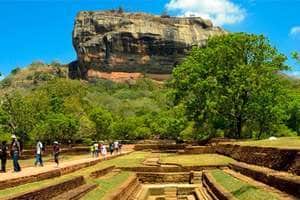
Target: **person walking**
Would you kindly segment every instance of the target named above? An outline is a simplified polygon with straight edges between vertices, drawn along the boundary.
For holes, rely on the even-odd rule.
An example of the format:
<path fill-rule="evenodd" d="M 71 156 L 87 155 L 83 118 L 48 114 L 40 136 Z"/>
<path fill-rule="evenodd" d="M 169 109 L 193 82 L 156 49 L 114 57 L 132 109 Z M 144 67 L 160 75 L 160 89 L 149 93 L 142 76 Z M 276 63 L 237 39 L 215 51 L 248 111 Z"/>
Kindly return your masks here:
<path fill-rule="evenodd" d="M 41 141 L 39 140 L 38 139 L 36 146 L 36 158 L 35 165 L 36 167 L 38 163 L 43 167 L 42 153 L 43 149 L 43 145 Z"/>
<path fill-rule="evenodd" d="M 16 136 L 14 135 L 12 135 L 12 140 L 13 138 L 11 145 L 11 155 L 13 160 L 14 172 L 20 172 L 21 170 L 21 168 L 18 161 L 19 161 L 19 158 L 21 154 L 21 149 L 19 141 L 18 141 Z"/>
<path fill-rule="evenodd" d="M 119 152 L 119 143 L 120 142 L 116 141 L 114 143 L 114 149 L 118 155 Z"/>
<path fill-rule="evenodd" d="M 8 153 L 8 149 L 7 142 L 5 141 L 3 141 L 0 149 L 1 165 L 1 172 L 5 173 L 6 171 L 6 164 Z"/>
<path fill-rule="evenodd" d="M 60 149 L 59 144 L 56 140 L 53 145 L 53 152 L 54 160 L 57 165 L 58 168 L 59 165 L 59 159 Z"/>
<path fill-rule="evenodd" d="M 113 155 L 114 149 L 114 145 L 115 144 L 111 143 L 109 145 L 110 154 Z"/>
<path fill-rule="evenodd" d="M 98 158 L 99 154 L 99 145 L 97 141 L 96 143 L 95 141 L 94 146 L 95 157 Z"/>
<path fill-rule="evenodd" d="M 91 155 L 93 159 L 95 155 L 95 150 L 93 142 L 92 145 L 90 147 Z"/>
<path fill-rule="evenodd" d="M 122 147 L 123 145 L 120 141 L 119 143 L 119 153 L 122 154 Z"/>
<path fill-rule="evenodd" d="M 106 145 L 105 144 L 101 144 L 101 156 L 102 154 L 104 161 L 106 158 L 107 152 Z"/>

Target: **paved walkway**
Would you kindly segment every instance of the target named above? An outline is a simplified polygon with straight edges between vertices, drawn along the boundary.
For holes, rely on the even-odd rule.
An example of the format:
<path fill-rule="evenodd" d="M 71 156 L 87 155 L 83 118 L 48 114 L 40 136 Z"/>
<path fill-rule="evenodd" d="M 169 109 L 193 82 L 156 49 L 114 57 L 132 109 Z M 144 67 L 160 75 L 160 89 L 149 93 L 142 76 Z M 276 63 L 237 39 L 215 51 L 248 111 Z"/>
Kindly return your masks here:
<path fill-rule="evenodd" d="M 54 162 L 50 164 L 47 163 L 43 166 L 45 167 L 28 167 L 22 168 L 22 171 L 17 173 L 12 171 L 8 171 L 7 173 L 0 173 L 0 182 L 2 181 L 6 181 L 12 179 L 20 178 L 25 177 L 32 176 L 55 170 L 58 169 L 72 166 L 80 164 L 87 163 L 91 161 L 99 160 L 103 160 L 104 159 L 100 156 L 99 158 L 86 158 L 69 161 L 62 161 L 59 166 L 60 167 L 56 167 L 56 165 Z M 121 153 L 124 154 L 131 152 L 130 150 L 127 150 L 123 152 Z M 107 155 L 107 157 L 111 157 L 111 155 Z"/>

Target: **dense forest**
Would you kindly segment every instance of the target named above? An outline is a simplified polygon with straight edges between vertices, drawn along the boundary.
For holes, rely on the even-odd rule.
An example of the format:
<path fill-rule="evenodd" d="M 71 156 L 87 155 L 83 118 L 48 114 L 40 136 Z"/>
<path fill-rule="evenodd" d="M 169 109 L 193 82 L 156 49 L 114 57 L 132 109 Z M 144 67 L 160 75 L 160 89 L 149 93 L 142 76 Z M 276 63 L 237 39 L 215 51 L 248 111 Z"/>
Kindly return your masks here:
<path fill-rule="evenodd" d="M 24 68 L 16 68 L 0 82 L 0 140 L 9 140 L 12 133 L 16 135 L 29 145 L 38 139 L 49 142 L 56 140 L 63 142 L 71 141 L 89 144 L 94 140 L 106 140 L 115 139 L 128 140 L 160 138 L 164 139 L 189 140 L 201 140 L 213 137 L 246 138 L 265 138 L 271 136 L 291 136 L 300 134 L 300 80 L 283 74 L 282 71 L 290 69 L 285 64 L 286 57 L 273 48 L 265 37 L 240 33 L 210 38 L 205 48 L 194 48 L 182 63 L 175 68 L 172 78 L 163 84 L 158 83 L 146 78 L 138 80 L 133 83 L 116 83 L 108 80 L 94 79 L 88 81 L 68 79 L 68 67 L 57 62 L 46 64 L 42 62 L 35 62 Z M 298 54 L 294 53 L 295 59 L 299 59 Z"/>

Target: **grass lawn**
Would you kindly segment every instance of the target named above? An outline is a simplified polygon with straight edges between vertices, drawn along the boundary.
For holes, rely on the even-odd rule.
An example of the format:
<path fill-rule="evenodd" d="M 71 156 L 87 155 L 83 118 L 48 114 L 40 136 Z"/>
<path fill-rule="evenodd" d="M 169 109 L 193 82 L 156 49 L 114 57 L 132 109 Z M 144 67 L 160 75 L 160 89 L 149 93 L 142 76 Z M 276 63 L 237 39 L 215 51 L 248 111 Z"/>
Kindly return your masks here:
<path fill-rule="evenodd" d="M 26 184 L 2 190 L 0 190 L 0 199 L 18 194 L 34 190 L 40 188 L 59 183 L 60 182 L 67 180 L 73 177 L 79 176 L 83 176 L 86 178 L 87 182 L 93 182 L 94 180 L 89 177 L 90 173 L 94 171 L 102 169 L 109 166 L 114 165 L 118 167 L 136 166 L 140 166 L 142 162 L 145 158 L 151 154 L 152 153 L 146 152 L 133 152 L 133 153 L 113 159 L 101 162 L 96 165 L 79 170 L 73 173 L 67 174 L 63 176 L 55 178 Z M 115 179 L 112 179 L 112 181 L 115 181 Z M 101 183 L 99 187 L 102 187 Z M 120 174 L 121 178 L 123 175 Z M 116 179 L 120 179 L 116 177 Z"/>
<path fill-rule="evenodd" d="M 243 145 L 248 146 L 254 146 L 271 147 L 288 148 L 295 148 L 300 149 L 300 136 L 296 137 L 281 137 L 276 139 L 278 140 L 267 140 L 269 139 L 261 140 L 256 140 L 241 142 L 236 142 L 235 144 Z"/>
<path fill-rule="evenodd" d="M 234 160 L 228 157 L 216 154 L 204 154 L 186 155 L 166 154 L 161 154 L 160 159 L 161 162 L 166 163 L 172 163 L 179 164 L 185 166 L 194 166 L 192 165 L 199 166 L 219 165 L 226 165 L 230 163 L 230 162 L 234 162 Z"/>
<path fill-rule="evenodd" d="M 212 175 L 219 184 L 223 186 L 226 190 L 233 194 L 237 199 L 244 200 L 276 200 L 278 199 L 276 195 L 258 188 L 242 181 L 220 170 L 212 170 L 211 173 Z"/>
<path fill-rule="evenodd" d="M 109 195 L 124 182 L 125 182 L 132 173 L 130 172 L 120 172 L 120 173 L 114 176 L 107 178 L 94 179 L 92 182 L 97 184 L 100 186 L 90 192 L 81 199 L 84 200 L 95 200 L 106 199 L 105 196 Z"/>

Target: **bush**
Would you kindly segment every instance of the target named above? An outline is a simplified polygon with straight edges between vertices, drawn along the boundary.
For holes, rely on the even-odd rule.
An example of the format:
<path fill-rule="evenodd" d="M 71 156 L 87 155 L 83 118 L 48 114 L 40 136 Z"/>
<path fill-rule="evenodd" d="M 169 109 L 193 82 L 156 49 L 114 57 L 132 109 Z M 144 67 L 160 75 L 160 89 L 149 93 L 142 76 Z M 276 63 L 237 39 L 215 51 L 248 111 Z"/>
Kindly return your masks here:
<path fill-rule="evenodd" d="M 135 138 L 136 139 L 149 139 L 151 136 L 151 132 L 150 128 L 146 127 L 137 127 L 134 132 Z"/>
<path fill-rule="evenodd" d="M 21 69 L 18 67 L 14 69 L 11 71 L 11 74 L 14 75 L 18 73 Z"/>
<path fill-rule="evenodd" d="M 297 136 L 297 132 L 294 131 L 290 129 L 286 126 L 284 125 L 280 125 L 276 131 L 276 133 L 274 135 L 278 137 L 290 137 Z"/>

